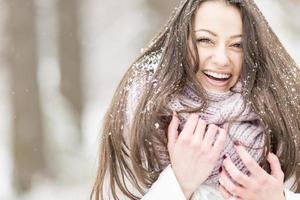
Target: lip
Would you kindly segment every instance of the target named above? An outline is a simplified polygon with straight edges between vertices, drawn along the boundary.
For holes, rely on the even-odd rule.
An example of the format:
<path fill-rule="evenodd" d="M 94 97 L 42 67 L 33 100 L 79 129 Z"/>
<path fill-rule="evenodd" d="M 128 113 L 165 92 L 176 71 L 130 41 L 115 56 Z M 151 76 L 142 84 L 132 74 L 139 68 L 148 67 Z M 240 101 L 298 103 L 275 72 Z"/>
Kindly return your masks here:
<path fill-rule="evenodd" d="M 206 75 L 203 70 L 202 72 L 204 76 L 206 81 L 212 85 L 215 86 L 219 87 L 223 87 L 227 85 L 231 80 L 232 76 L 227 80 L 225 81 L 219 81 L 211 79 L 207 76 Z M 211 72 L 219 73 L 223 73 L 225 72 L 220 72 L 212 71 Z M 204 70 L 207 71 L 211 71 L 209 70 Z M 231 73 L 226 73 L 229 74 Z"/>
<path fill-rule="evenodd" d="M 201 72 L 205 73 L 203 72 L 210 72 L 222 74 L 229 74 L 230 76 L 233 75 L 229 72 L 220 71 L 210 70 L 204 70 Z"/>

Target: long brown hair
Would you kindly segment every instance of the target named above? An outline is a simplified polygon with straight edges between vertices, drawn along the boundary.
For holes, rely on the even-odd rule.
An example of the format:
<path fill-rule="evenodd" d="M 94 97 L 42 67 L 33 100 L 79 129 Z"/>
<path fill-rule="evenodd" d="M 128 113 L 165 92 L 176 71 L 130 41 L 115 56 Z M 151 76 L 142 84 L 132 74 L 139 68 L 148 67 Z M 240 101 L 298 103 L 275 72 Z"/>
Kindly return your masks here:
<path fill-rule="evenodd" d="M 104 119 L 100 149 L 98 173 L 91 195 L 91 199 L 105 199 L 106 195 L 112 194 L 113 199 L 120 199 L 119 192 L 133 200 L 141 198 L 129 188 L 128 183 L 141 195 L 152 185 L 164 167 L 157 154 L 163 154 L 165 159 L 169 159 L 167 148 L 166 128 L 170 120 L 171 110 L 168 109 L 167 104 L 172 97 L 180 92 L 187 84 L 204 102 L 200 108 L 191 108 L 190 112 L 205 109 L 207 102 L 207 97 L 204 90 L 195 75 L 198 69 L 199 59 L 194 52 L 198 52 L 192 26 L 194 14 L 201 4 L 208 0 L 185 0 L 174 11 L 171 17 L 160 33 L 156 36 L 138 59 L 130 67 L 119 84 Z M 282 169 L 285 175 L 285 180 L 292 176 L 298 167 L 299 156 L 300 98 L 300 70 L 282 45 L 255 4 L 252 0 L 223 0 L 227 3 L 237 7 L 241 12 L 243 24 L 243 45 L 244 57 L 240 79 L 243 85 L 242 95 L 245 101 L 250 104 L 261 120 L 267 136 L 267 152 L 272 151 L 279 157 Z M 132 119 L 129 119 L 128 114 L 128 98 L 131 89 L 139 80 L 143 80 L 140 85 L 142 89 L 137 99 Z M 108 180 L 109 194 L 105 190 L 105 180 Z M 188 46 L 189 37 L 192 42 L 192 47 Z M 158 142 L 161 149 L 154 148 Z M 154 61 L 157 67 L 152 68 Z"/>

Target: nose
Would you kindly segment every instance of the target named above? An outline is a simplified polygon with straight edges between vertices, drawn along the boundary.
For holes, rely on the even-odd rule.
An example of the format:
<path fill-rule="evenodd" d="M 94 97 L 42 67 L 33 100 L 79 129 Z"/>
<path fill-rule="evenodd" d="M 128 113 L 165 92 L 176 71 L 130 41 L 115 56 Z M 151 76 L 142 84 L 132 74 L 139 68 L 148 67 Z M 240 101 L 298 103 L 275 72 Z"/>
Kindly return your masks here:
<path fill-rule="evenodd" d="M 226 49 L 225 47 L 218 47 L 218 49 L 217 47 L 213 53 L 212 57 L 212 61 L 215 65 L 223 67 L 221 66 L 227 66 L 229 63 L 229 58 L 227 54 Z"/>

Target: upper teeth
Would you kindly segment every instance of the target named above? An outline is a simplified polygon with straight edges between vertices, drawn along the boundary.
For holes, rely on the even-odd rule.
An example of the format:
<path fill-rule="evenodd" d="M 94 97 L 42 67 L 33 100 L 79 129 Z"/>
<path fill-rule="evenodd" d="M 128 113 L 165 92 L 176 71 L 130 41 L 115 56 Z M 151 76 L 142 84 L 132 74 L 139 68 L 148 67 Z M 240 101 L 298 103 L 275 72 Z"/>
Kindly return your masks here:
<path fill-rule="evenodd" d="M 216 78 L 229 78 L 230 76 L 230 74 L 218 73 L 209 71 L 205 71 L 205 73 Z"/>

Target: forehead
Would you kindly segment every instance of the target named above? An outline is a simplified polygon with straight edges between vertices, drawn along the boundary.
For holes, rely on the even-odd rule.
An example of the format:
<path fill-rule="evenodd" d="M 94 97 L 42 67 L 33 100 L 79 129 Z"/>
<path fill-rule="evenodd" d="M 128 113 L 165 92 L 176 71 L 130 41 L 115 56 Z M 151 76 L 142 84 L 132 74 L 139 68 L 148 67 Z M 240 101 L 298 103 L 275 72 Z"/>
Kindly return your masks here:
<path fill-rule="evenodd" d="M 228 4 L 223 1 L 206 1 L 200 5 L 199 9 L 196 11 L 193 25 L 195 31 L 202 29 L 206 29 L 218 34 L 225 35 L 229 37 L 232 35 L 242 34 L 242 18 L 239 9 L 232 5 Z"/>

